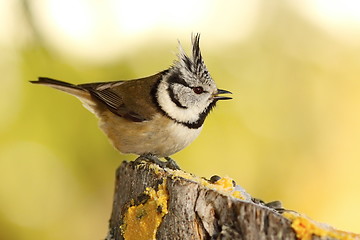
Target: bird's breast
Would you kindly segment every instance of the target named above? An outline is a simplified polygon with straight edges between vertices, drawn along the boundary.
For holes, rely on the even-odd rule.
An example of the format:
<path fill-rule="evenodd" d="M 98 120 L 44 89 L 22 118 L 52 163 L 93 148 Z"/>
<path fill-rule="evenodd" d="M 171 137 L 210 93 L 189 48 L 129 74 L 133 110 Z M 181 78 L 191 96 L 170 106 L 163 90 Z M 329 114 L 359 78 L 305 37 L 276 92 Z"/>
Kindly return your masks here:
<path fill-rule="evenodd" d="M 105 111 L 99 116 L 100 120 L 100 127 L 108 137 L 116 149 L 123 153 L 131 153 L 139 155 L 150 153 L 157 155 L 159 157 L 164 157 L 169 156 L 181 150 L 190 144 L 200 134 L 202 127 L 195 129 L 191 129 L 179 123 L 177 123 L 160 113 L 155 115 L 151 120 L 140 122 L 133 122 L 120 117 L 114 114 L 109 111 Z"/>

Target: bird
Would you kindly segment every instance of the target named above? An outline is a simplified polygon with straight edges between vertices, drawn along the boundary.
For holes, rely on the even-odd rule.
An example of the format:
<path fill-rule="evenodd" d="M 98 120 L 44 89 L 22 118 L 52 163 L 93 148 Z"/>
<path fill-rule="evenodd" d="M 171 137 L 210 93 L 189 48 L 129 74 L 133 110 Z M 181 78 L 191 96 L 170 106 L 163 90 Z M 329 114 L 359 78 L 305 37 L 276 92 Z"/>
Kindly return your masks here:
<path fill-rule="evenodd" d="M 34 84 L 46 85 L 65 92 L 78 98 L 88 110 L 97 116 L 99 120 L 99 126 L 116 149 L 124 154 L 135 154 L 140 156 L 135 160 L 148 160 L 164 167 L 179 169 L 178 165 L 170 156 L 185 148 L 198 137 L 203 127 L 204 121 L 219 100 L 228 100 L 233 98 L 222 94 L 233 94 L 228 90 L 218 89 L 205 64 L 199 47 L 200 33 L 191 36 L 192 48 L 192 54 L 190 58 L 179 44 L 179 50 L 178 57 L 168 69 L 147 77 L 137 79 L 79 84 L 73 84 L 46 77 L 39 77 L 37 81 L 29 81 Z M 158 158 L 165 158 L 167 161 L 162 161 Z"/>

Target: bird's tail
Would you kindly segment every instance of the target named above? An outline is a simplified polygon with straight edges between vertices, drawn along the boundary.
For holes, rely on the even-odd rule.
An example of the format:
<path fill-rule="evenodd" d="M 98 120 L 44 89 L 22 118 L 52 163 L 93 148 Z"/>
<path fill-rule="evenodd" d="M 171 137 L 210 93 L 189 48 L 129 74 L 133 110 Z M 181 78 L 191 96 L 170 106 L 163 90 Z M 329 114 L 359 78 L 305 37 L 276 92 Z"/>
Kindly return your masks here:
<path fill-rule="evenodd" d="M 37 81 L 30 81 L 31 83 L 36 84 L 44 85 L 49 86 L 54 88 L 68 93 L 73 95 L 77 97 L 80 97 L 85 94 L 85 95 L 89 95 L 88 91 L 85 89 L 79 86 L 69 83 L 57 80 L 51 78 L 43 77 L 39 77 Z"/>
<path fill-rule="evenodd" d="M 34 84 L 38 84 L 52 87 L 53 88 L 63 91 L 76 97 L 81 101 L 86 108 L 92 112 L 93 112 L 93 109 L 96 104 L 93 100 L 89 91 L 84 88 L 80 86 L 65 82 L 45 77 L 39 77 L 37 81 L 29 81 Z"/>

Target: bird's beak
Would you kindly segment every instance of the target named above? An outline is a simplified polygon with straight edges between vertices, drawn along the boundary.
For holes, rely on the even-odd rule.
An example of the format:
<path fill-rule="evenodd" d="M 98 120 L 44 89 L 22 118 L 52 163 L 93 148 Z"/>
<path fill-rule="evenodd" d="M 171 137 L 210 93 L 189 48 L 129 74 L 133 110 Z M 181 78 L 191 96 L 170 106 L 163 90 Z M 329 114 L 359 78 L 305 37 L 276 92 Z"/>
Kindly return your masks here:
<path fill-rule="evenodd" d="M 217 89 L 217 93 L 213 95 L 213 99 L 218 100 L 227 100 L 232 99 L 232 97 L 220 96 L 218 95 L 221 94 L 233 94 L 229 91 L 220 89 Z"/>

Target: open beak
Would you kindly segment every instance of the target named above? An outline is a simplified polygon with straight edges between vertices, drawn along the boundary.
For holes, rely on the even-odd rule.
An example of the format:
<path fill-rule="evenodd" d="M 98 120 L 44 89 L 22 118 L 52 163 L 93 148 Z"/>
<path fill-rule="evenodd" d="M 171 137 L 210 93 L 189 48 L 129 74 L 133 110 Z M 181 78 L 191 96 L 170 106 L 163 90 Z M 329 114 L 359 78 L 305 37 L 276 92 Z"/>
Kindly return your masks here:
<path fill-rule="evenodd" d="M 227 100 L 232 99 L 232 97 L 220 96 L 218 95 L 221 94 L 233 94 L 229 91 L 220 89 L 217 89 L 217 93 L 213 95 L 213 99 L 218 100 Z"/>

